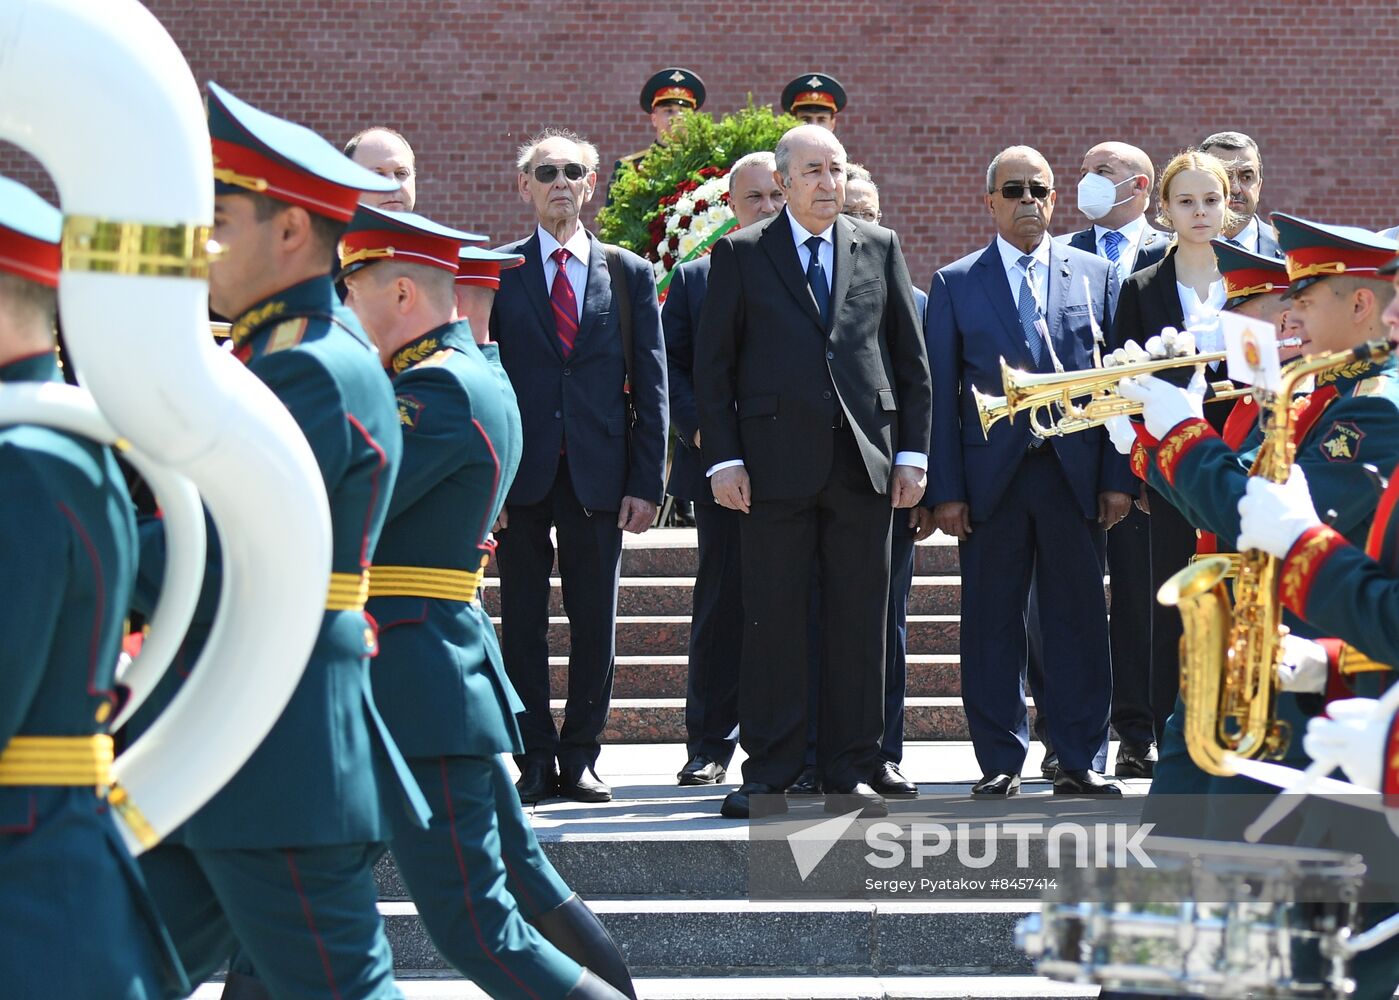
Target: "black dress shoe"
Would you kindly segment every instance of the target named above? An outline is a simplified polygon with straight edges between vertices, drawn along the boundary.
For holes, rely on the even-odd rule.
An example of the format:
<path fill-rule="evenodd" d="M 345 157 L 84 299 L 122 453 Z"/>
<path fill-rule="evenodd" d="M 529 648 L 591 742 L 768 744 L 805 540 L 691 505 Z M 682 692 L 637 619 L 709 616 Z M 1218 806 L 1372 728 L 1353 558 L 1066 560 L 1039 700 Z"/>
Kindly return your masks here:
<path fill-rule="evenodd" d="M 893 762 L 881 761 L 870 781 L 872 789 L 884 797 L 911 799 L 918 797 L 918 786 L 904 777 Z"/>
<path fill-rule="evenodd" d="M 677 775 L 678 785 L 683 786 L 689 786 L 712 785 L 723 781 L 726 775 L 726 767 L 722 765 L 703 754 L 696 754 Z"/>
<path fill-rule="evenodd" d="M 1057 752 L 1051 749 L 1047 749 L 1041 765 L 1041 771 L 1042 777 L 1049 780 L 1053 780 L 1058 770 L 1058 759 Z"/>
<path fill-rule="evenodd" d="M 797 779 L 787 788 L 787 793 L 793 795 L 813 796 L 822 794 L 822 779 L 818 769 L 813 765 L 805 767 Z"/>
<path fill-rule="evenodd" d="M 562 797 L 575 801 L 586 803 L 599 803 L 611 801 L 612 795 L 610 787 L 600 780 L 591 767 L 571 768 L 560 772 L 558 783 L 558 792 Z"/>
<path fill-rule="evenodd" d="M 1010 797 L 1019 793 L 1021 780 L 1019 775 L 1004 773 L 994 773 L 986 775 L 972 786 L 971 793 L 972 797 Z"/>
<path fill-rule="evenodd" d="M 859 808 L 861 818 L 888 816 L 889 812 L 883 797 L 868 784 L 862 782 L 843 789 L 828 789 L 825 796 L 824 811 L 829 814 L 844 814 Z"/>
<path fill-rule="evenodd" d="M 745 783 L 736 790 L 727 795 L 721 806 L 721 815 L 727 818 L 748 819 L 752 810 L 750 796 L 764 796 L 757 805 L 759 816 L 785 813 L 787 809 L 782 789 L 760 783 Z"/>
<path fill-rule="evenodd" d="M 557 789 L 556 779 L 552 760 L 526 760 L 521 769 L 521 776 L 515 786 L 522 804 L 533 804 L 544 800 L 554 795 Z"/>
<path fill-rule="evenodd" d="M 1157 745 L 1153 742 L 1142 744 L 1129 744 L 1125 742 L 1120 745 L 1115 766 L 1115 776 L 1130 778 L 1151 778 L 1154 773 L 1154 766 L 1158 759 Z"/>
<path fill-rule="evenodd" d="M 1068 770 L 1060 768 L 1054 780 L 1053 794 L 1058 795 L 1093 795 L 1122 796 L 1122 789 L 1119 784 L 1092 770 Z"/>

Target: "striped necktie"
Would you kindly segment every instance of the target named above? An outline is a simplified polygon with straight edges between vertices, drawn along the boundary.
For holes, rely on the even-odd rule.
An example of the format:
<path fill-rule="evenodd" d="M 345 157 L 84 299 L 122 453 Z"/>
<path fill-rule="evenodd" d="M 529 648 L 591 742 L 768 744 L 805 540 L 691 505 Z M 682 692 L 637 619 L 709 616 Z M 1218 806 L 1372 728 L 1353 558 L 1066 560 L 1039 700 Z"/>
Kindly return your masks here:
<path fill-rule="evenodd" d="M 1031 281 L 1031 270 L 1035 262 L 1032 255 L 1024 255 L 1017 261 L 1023 272 L 1018 299 L 1018 311 L 1022 330 L 1037 370 L 1042 369 L 1044 356 L 1044 342 L 1038 327 L 1040 312 Z"/>
<path fill-rule="evenodd" d="M 573 349 L 579 326 L 577 301 L 572 285 L 567 276 L 566 265 L 572 255 L 567 249 L 560 247 L 550 256 L 558 266 L 551 286 L 550 297 L 557 334 L 565 358 L 569 355 Z"/>
<path fill-rule="evenodd" d="M 1103 236 L 1103 247 L 1106 258 L 1115 266 L 1119 264 L 1121 256 L 1121 247 L 1125 239 L 1118 231 L 1108 231 Z"/>

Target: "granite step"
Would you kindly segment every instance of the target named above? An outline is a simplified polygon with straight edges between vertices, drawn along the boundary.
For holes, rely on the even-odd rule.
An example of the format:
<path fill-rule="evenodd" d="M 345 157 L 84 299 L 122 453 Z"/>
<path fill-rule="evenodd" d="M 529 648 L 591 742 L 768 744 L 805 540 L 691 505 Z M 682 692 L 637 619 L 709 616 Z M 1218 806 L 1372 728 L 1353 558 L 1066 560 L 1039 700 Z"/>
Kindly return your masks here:
<path fill-rule="evenodd" d="M 689 615 L 693 609 L 694 576 L 622 576 L 618 596 L 618 615 L 625 616 Z M 960 605 L 960 577 L 955 575 L 915 576 L 910 594 L 908 613 L 913 614 L 956 614 Z M 555 577 L 551 579 L 549 610 L 550 616 L 563 616 L 565 612 L 560 579 Z M 482 605 L 492 615 L 500 615 L 500 595 L 498 586 L 486 586 L 482 592 Z"/>
<path fill-rule="evenodd" d="M 619 655 L 616 660 L 613 693 L 614 698 L 684 698 L 687 690 L 688 656 L 683 655 Z M 955 654 L 910 654 L 907 658 L 907 695 L 915 697 L 954 697 L 960 695 L 960 678 L 959 657 Z M 567 689 L 568 656 L 550 656 L 551 689 L 561 693 Z"/>
<path fill-rule="evenodd" d="M 611 703 L 609 718 L 601 738 L 603 743 L 628 743 L 684 742 L 686 733 L 684 721 L 685 702 L 683 698 L 614 698 Z M 905 699 L 905 739 L 939 741 L 968 739 L 967 723 L 960 697 L 911 697 Z M 565 701 L 560 698 L 550 702 L 556 725 L 562 725 Z"/>
<path fill-rule="evenodd" d="M 648 616 L 619 616 L 616 625 L 616 650 L 619 655 L 642 656 L 660 655 L 671 656 L 684 655 L 688 650 L 690 619 L 688 615 L 652 615 Z M 959 616 L 952 614 L 910 615 L 907 621 L 909 651 L 920 654 L 953 654 L 958 651 L 959 633 Z M 570 647 L 569 622 L 563 616 L 550 616 L 547 635 L 550 652 L 554 656 L 567 655 Z M 500 634 L 500 618 L 496 616 L 491 618 Z"/>
<path fill-rule="evenodd" d="M 851 901 L 752 902 L 744 900 L 595 900 L 590 903 L 623 953 L 634 976 L 915 975 L 1029 975 L 1033 970 L 1028 958 L 1013 946 L 1014 927 L 1026 914 L 1038 909 L 1038 903 L 1000 902 L 922 902 Z M 380 902 L 397 969 L 446 971 L 447 967 L 431 943 L 411 902 Z"/>

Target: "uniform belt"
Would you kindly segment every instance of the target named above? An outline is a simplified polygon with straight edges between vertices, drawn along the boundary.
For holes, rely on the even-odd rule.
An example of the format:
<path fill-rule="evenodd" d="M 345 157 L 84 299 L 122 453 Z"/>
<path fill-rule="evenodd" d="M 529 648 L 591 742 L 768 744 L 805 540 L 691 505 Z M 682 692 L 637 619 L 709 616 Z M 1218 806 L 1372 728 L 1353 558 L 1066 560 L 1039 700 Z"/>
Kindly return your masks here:
<path fill-rule="evenodd" d="M 331 572 L 325 607 L 327 611 L 363 611 L 369 592 L 369 572 L 365 570 L 359 574 Z"/>
<path fill-rule="evenodd" d="M 410 566 L 372 566 L 367 594 L 371 597 L 418 597 L 468 602 L 474 601 L 484 575 L 485 558 L 481 569 L 475 572 L 451 569 Z"/>
<path fill-rule="evenodd" d="M 88 736 L 13 736 L 0 755 L 0 786 L 105 786 L 111 784 L 111 767 L 113 760 L 113 741 L 110 735 L 101 734 Z"/>
<path fill-rule="evenodd" d="M 1342 647 L 1337 662 L 1337 670 L 1343 675 L 1394 670 L 1392 666 L 1374 660 L 1347 642 Z"/>

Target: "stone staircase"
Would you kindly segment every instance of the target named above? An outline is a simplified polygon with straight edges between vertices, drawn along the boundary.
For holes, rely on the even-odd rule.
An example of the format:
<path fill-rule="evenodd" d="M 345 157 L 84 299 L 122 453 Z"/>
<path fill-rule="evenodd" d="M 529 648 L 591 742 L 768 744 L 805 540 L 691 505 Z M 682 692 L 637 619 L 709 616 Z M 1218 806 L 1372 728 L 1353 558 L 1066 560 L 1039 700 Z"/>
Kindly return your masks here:
<path fill-rule="evenodd" d="M 623 557 L 614 699 L 598 773 L 614 787 L 614 801 L 599 807 L 555 800 L 531 808 L 531 818 L 552 861 L 577 892 L 590 901 L 627 957 L 641 996 L 650 1000 L 769 999 L 870 1000 L 961 997 L 1086 997 L 1098 991 L 1041 980 L 1012 942 L 1014 923 L 1037 906 L 1032 902 L 755 901 L 749 898 L 749 824 L 719 817 L 719 801 L 732 786 L 677 788 L 674 775 L 685 762 L 683 717 L 690 602 L 696 558 L 693 529 L 657 529 L 639 537 L 627 536 Z M 959 587 L 956 546 L 939 536 L 918 546 L 910 610 L 906 774 L 929 792 L 964 794 L 979 774 L 967 737 L 960 701 L 957 652 Z M 438 958 L 389 860 L 376 873 L 403 991 L 409 998 L 475 998 L 483 995 Z M 555 691 L 563 692 L 568 635 L 555 579 L 550 634 Z M 1033 745 L 1021 801 L 1040 796 L 1049 805 L 1049 784 L 1038 779 L 1040 747 Z M 499 593 L 487 586 L 484 606 L 496 614 Z M 195 995 L 202 999 L 219 995 L 211 984 Z M 738 782 L 741 749 L 728 780 Z"/>

